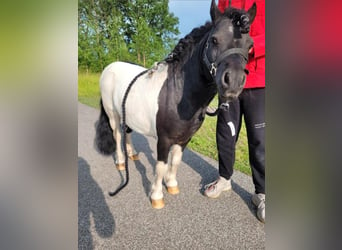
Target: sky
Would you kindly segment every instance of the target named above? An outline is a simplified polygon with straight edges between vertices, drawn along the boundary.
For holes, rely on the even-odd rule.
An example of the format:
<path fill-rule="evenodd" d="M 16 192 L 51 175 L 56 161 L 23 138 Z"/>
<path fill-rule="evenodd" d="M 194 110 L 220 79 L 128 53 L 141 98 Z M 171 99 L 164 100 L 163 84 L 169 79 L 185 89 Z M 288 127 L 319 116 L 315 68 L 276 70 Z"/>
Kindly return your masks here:
<path fill-rule="evenodd" d="M 193 28 L 203 25 L 206 21 L 210 21 L 210 8 L 211 0 L 169 0 L 169 11 L 179 18 L 179 29 L 180 33 L 177 37 L 181 38 L 190 33 Z"/>

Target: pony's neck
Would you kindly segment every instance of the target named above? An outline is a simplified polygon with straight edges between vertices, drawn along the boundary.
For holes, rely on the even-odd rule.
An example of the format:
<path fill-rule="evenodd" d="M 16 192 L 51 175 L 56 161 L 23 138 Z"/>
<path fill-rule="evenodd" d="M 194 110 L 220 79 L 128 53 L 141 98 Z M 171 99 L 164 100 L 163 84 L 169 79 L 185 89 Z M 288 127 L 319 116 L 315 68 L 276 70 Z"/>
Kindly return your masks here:
<path fill-rule="evenodd" d="M 208 91 L 216 93 L 216 85 L 212 77 L 203 60 L 203 56 L 204 50 L 207 40 L 209 33 L 207 33 L 195 47 L 193 52 L 187 63 L 184 66 L 184 72 L 185 78 L 184 85 L 188 85 L 190 90 L 189 93 L 197 94 L 201 93 L 206 95 L 204 96 L 208 96 Z"/>
<path fill-rule="evenodd" d="M 200 57 L 199 59 L 201 63 L 201 71 L 205 80 L 209 83 L 211 83 L 215 84 L 215 80 L 212 75 L 211 75 L 207 66 L 204 61 L 205 45 L 206 47 L 208 38 L 210 32 L 209 31 L 201 41 L 199 45 L 200 52 L 199 53 Z"/>
<path fill-rule="evenodd" d="M 187 62 L 184 63 L 183 67 L 184 75 L 184 80 L 183 93 L 181 101 L 179 105 L 183 110 L 186 109 L 189 118 L 200 112 L 204 111 L 217 92 L 216 84 L 214 83 L 212 78 L 208 70 L 203 63 L 203 59 L 202 55 L 203 51 L 208 35 L 205 35 L 201 40 L 195 47 L 192 54 Z"/>

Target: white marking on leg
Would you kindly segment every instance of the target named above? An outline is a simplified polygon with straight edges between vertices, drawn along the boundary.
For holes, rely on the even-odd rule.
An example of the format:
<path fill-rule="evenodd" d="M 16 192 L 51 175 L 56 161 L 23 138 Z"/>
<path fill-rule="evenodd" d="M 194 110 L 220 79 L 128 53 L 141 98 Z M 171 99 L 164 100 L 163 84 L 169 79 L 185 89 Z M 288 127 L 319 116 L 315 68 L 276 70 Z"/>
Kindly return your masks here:
<path fill-rule="evenodd" d="M 156 173 L 155 180 L 152 186 L 152 190 L 151 197 L 152 200 L 159 200 L 163 198 L 162 185 L 162 181 L 165 174 L 167 170 L 167 164 L 166 164 L 162 161 L 158 161 L 156 165 Z"/>
<path fill-rule="evenodd" d="M 227 124 L 230 128 L 232 135 L 233 136 L 235 136 L 236 132 L 235 127 L 233 123 L 234 122 L 229 121 L 231 122 L 228 122 Z"/>
<path fill-rule="evenodd" d="M 124 159 L 124 155 L 122 151 L 121 144 L 121 135 L 120 128 L 116 128 L 114 132 L 116 139 L 116 146 L 115 163 L 117 164 L 121 164 L 125 162 Z"/>
<path fill-rule="evenodd" d="M 137 154 L 136 150 L 135 150 L 133 145 L 132 142 L 131 135 L 130 133 L 126 133 L 126 144 L 128 156 L 132 156 Z"/>
<path fill-rule="evenodd" d="M 116 144 L 115 159 L 115 164 L 119 164 L 124 163 L 124 158 L 121 147 L 121 138 L 120 127 L 118 126 L 119 122 L 119 119 L 118 114 L 112 111 L 106 111 L 109 117 L 109 122 L 111 127 L 113 131 L 113 136 L 115 140 Z"/>
<path fill-rule="evenodd" d="M 177 183 L 176 176 L 177 170 L 182 158 L 182 154 L 183 154 L 181 146 L 177 145 L 173 145 L 169 154 L 169 167 L 167 173 L 165 177 L 165 183 L 167 187 L 174 187 L 178 186 L 178 181 Z"/>

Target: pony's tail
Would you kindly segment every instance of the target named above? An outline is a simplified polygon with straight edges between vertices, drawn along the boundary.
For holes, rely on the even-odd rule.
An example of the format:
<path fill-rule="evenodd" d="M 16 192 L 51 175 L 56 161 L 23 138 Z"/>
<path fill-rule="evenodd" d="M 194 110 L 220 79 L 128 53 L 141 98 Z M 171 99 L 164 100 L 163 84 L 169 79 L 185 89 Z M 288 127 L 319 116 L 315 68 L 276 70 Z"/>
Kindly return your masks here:
<path fill-rule="evenodd" d="M 113 131 L 110 125 L 108 116 L 107 115 L 105 111 L 103 106 L 102 99 L 100 101 L 100 108 L 101 108 L 99 120 L 97 121 L 95 125 L 96 129 L 95 144 L 96 149 L 102 154 L 107 155 L 111 155 L 115 152 L 116 148 L 116 142 L 113 136 Z"/>

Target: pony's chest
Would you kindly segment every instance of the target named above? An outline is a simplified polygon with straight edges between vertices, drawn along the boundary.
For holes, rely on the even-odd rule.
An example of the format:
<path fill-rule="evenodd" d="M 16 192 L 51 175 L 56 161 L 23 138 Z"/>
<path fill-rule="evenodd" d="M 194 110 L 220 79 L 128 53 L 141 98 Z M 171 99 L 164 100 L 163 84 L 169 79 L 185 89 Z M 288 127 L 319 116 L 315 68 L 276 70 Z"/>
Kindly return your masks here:
<path fill-rule="evenodd" d="M 185 122 L 184 135 L 190 139 L 201 126 L 203 123 L 205 115 L 204 110 L 200 109 L 194 116 L 190 121 Z"/>
<path fill-rule="evenodd" d="M 171 140 L 173 144 L 186 145 L 195 133 L 201 126 L 204 120 L 204 114 L 205 116 L 204 110 L 200 109 L 195 113 L 191 119 L 182 119 L 179 115 L 174 113 L 175 112 L 169 113 L 165 112 L 165 114 L 159 113 L 157 121 L 157 128 L 159 137 L 167 137 Z"/>

